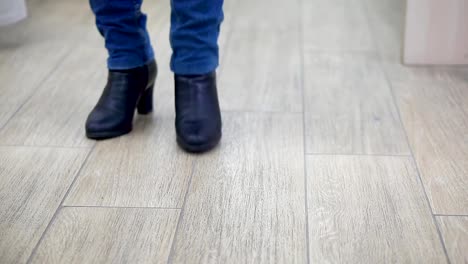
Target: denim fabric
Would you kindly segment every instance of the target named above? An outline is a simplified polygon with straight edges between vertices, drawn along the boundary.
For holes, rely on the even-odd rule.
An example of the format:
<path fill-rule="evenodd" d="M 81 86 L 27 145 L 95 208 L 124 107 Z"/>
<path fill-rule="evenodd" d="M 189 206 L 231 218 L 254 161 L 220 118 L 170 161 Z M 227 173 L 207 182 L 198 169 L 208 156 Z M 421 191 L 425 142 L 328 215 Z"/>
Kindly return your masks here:
<path fill-rule="evenodd" d="M 99 31 L 105 39 L 105 46 L 109 53 L 108 62 L 109 69 L 117 70 L 133 68 L 143 65 L 152 60 L 154 56 L 149 37 L 146 28 L 146 15 L 139 11 L 143 0 L 90 0 L 91 7 L 96 17 L 96 24 Z"/>
<path fill-rule="evenodd" d="M 223 19 L 223 13 L 222 8 L 223 0 L 171 0 L 171 21 L 170 40 L 173 52 L 171 59 L 171 70 L 177 74 L 188 75 L 205 74 L 216 69 L 219 60 L 217 43 L 220 30 L 220 25 Z M 108 69 L 117 70 L 134 68 L 145 64 L 154 59 L 154 55 L 146 27 L 147 17 L 141 11 L 142 0 L 90 0 L 91 7 L 96 17 L 96 25 L 100 33 L 105 39 L 105 45 L 109 53 L 108 62 Z"/>

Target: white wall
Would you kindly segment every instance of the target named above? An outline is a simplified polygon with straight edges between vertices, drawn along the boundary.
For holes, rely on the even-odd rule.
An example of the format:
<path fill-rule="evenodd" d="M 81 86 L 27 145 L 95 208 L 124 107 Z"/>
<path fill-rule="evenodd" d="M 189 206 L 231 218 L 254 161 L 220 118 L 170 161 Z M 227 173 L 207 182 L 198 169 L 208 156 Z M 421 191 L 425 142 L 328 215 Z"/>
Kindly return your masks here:
<path fill-rule="evenodd" d="M 407 0 L 407 7 L 405 37 L 404 52 L 404 62 L 408 64 L 468 64 L 468 0 Z"/>
<path fill-rule="evenodd" d="M 22 19 L 26 17 L 27 13 L 26 12 L 25 0 L 0 0 L 0 26 L 9 24 L 17 22 Z"/>

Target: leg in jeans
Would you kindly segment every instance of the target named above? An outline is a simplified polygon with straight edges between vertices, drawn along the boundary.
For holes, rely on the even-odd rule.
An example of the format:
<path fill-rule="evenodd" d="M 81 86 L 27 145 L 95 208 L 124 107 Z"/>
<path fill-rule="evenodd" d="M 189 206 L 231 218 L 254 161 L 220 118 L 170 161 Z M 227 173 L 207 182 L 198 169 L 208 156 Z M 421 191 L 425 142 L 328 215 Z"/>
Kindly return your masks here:
<path fill-rule="evenodd" d="M 140 114 L 146 114 L 152 111 L 152 95 L 157 69 L 152 49 L 146 28 L 146 16 L 140 11 L 142 0 L 90 0 L 91 7 L 96 17 L 96 24 L 99 31 L 105 40 L 105 45 L 109 54 L 107 64 L 109 71 L 107 84 L 97 104 L 89 115 L 86 124 L 86 135 L 93 139 L 105 139 L 119 136 L 131 132 L 134 113 L 136 107 Z"/>
<path fill-rule="evenodd" d="M 142 0 L 90 0 L 91 8 L 96 17 L 96 25 L 99 31 L 105 40 L 105 45 L 109 55 L 108 60 L 108 67 L 112 70 L 117 70 L 134 68 L 142 66 L 153 60 L 154 56 L 149 37 L 146 28 L 146 15 L 141 12 L 141 8 Z"/>
<path fill-rule="evenodd" d="M 173 52 L 171 60 L 171 68 L 174 73 L 184 75 L 190 75 L 205 74 L 214 71 L 218 65 L 218 38 L 220 30 L 220 25 L 223 19 L 223 12 L 222 10 L 223 0 L 171 0 L 171 5 L 172 9 L 171 16 L 171 22 L 170 39 Z"/>
<path fill-rule="evenodd" d="M 223 19 L 223 13 L 222 8 L 223 0 L 171 0 L 171 24 L 170 39 L 173 52 L 171 60 L 171 68 L 175 75 L 175 91 L 176 123 L 177 143 L 184 149 L 190 152 L 202 152 L 210 150 L 217 145 L 221 138 L 221 130 L 222 126 L 220 108 L 218 102 L 215 71 L 218 65 L 218 38 L 220 30 L 220 25 Z"/>
<path fill-rule="evenodd" d="M 217 95 L 215 70 L 218 65 L 218 48 L 217 41 L 221 22 L 223 19 L 222 0 L 172 0 L 171 27 L 171 43 L 173 50 L 171 61 L 171 67 L 175 74 L 176 118 L 177 141 L 183 149 L 193 152 L 207 151 L 217 145 L 221 137 L 221 116 Z M 108 61 L 109 75 L 108 82 L 97 104 L 88 117 L 86 124 L 87 136 L 94 139 L 104 139 L 118 136 L 131 132 L 135 107 L 141 115 L 152 111 L 152 94 L 156 70 L 153 53 L 146 29 L 146 16 L 140 12 L 141 0 L 90 0 L 92 9 L 96 16 L 96 24 L 105 41 L 109 56 Z"/>

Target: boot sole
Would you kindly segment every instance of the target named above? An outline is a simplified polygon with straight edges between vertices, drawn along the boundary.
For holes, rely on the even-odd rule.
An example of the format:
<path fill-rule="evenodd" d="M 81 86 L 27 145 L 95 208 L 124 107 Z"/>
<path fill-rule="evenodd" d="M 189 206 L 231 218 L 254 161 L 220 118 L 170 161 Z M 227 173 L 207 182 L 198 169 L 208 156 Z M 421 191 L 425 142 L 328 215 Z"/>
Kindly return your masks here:
<path fill-rule="evenodd" d="M 86 134 L 87 138 L 97 140 L 101 140 L 113 138 L 121 136 L 129 133 L 133 130 L 132 129 L 131 127 L 130 129 L 117 131 L 104 131 L 94 132 L 86 131 Z M 152 108 L 144 112 L 138 112 L 138 114 L 143 115 L 147 115 L 152 113 Z"/>
<path fill-rule="evenodd" d="M 220 135 L 217 139 L 212 141 L 205 144 L 199 145 L 188 144 L 178 137 L 177 138 L 177 142 L 179 146 L 180 147 L 184 150 L 191 153 L 199 153 L 206 152 L 213 149 L 214 148 L 218 145 L 220 141 L 222 136 Z"/>
<path fill-rule="evenodd" d="M 117 131 L 106 131 L 92 132 L 86 131 L 86 134 L 87 138 L 97 140 L 103 140 L 118 137 L 129 133 L 133 130 L 131 128 L 127 130 Z"/>

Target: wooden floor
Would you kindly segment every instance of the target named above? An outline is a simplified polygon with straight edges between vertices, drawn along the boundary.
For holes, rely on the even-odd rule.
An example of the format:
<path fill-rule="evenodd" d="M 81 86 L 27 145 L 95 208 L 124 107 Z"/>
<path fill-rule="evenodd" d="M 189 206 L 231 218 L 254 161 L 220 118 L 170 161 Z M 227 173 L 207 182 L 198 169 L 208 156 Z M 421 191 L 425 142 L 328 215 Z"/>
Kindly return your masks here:
<path fill-rule="evenodd" d="M 172 77 L 168 64 L 171 52 L 169 42 L 169 1 L 145 0 L 144 9 L 149 16 L 149 27 L 160 67 L 155 97 L 156 111 L 152 116 L 136 117 L 133 134 L 98 143 L 84 138 L 84 120 L 96 101 L 106 81 L 105 52 L 102 41 L 95 28 L 86 0 L 29 0 L 29 20 L 0 30 L 0 263 L 450 263 L 468 263 L 468 67 L 406 67 L 400 64 L 404 13 L 404 0 L 225 0 L 225 21 L 220 39 L 221 63 L 219 70 L 219 91 L 224 122 L 224 138 L 218 149 L 204 155 L 189 155 L 175 145 Z"/>

